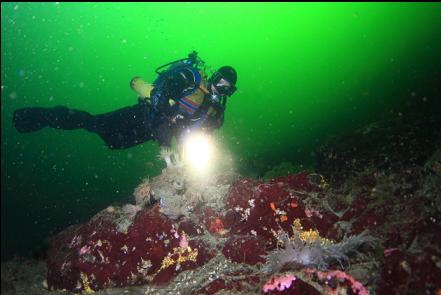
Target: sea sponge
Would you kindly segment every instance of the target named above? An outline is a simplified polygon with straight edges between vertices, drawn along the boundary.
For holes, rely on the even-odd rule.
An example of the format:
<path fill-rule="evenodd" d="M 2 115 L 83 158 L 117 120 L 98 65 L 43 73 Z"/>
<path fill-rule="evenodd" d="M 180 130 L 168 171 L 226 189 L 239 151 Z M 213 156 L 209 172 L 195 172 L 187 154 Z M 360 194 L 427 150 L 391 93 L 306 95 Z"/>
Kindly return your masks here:
<path fill-rule="evenodd" d="M 296 280 L 296 276 L 288 274 L 280 277 L 274 277 L 267 281 L 263 287 L 262 289 L 265 293 L 276 290 L 279 291 L 283 291 L 289 289 L 294 281 Z"/>
<path fill-rule="evenodd" d="M 136 187 L 133 193 L 135 200 L 136 205 L 139 206 L 143 207 L 145 205 L 149 204 L 151 201 L 151 197 L 152 193 L 149 180 L 150 179 L 146 178 Z"/>

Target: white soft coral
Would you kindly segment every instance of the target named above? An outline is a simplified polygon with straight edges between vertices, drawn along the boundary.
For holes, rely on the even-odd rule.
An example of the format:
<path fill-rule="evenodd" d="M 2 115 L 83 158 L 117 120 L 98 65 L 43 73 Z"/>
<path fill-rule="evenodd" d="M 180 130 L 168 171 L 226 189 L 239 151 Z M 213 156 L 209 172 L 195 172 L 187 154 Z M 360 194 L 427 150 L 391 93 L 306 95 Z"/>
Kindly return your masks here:
<path fill-rule="evenodd" d="M 181 167 L 182 165 L 182 163 L 179 154 L 171 148 L 161 146 L 160 150 L 160 154 L 159 157 L 165 161 L 167 165 L 167 168 L 176 167 Z"/>
<path fill-rule="evenodd" d="M 171 148 L 163 147 L 161 145 L 160 153 L 159 157 L 165 161 L 167 165 L 167 168 L 172 167 L 173 165 L 171 158 L 173 152 Z"/>
<path fill-rule="evenodd" d="M 358 235 L 344 238 L 340 243 L 323 243 L 320 238 L 313 242 L 304 241 L 300 239 L 298 233 L 294 234 L 293 238 L 289 238 L 288 234 L 285 231 L 280 239 L 283 240 L 284 249 L 277 249 L 270 252 L 266 258 L 266 263 L 263 270 L 267 273 L 272 273 L 277 272 L 285 266 L 289 266 L 293 268 L 300 268 L 309 267 L 316 268 L 320 270 L 328 270 L 329 264 L 337 262 L 341 265 L 349 262 L 348 254 L 355 251 L 364 243 L 372 245 L 376 242 L 376 239 L 364 232 Z"/>

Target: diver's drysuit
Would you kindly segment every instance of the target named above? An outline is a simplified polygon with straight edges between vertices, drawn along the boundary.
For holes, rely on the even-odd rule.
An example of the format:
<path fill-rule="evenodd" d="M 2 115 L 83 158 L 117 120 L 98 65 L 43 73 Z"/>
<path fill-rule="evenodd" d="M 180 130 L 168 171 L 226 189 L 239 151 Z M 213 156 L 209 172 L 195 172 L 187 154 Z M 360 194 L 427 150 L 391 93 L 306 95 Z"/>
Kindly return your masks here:
<path fill-rule="evenodd" d="M 162 145 L 170 146 L 172 137 L 177 135 L 185 129 L 205 128 L 210 129 L 219 128 L 223 123 L 223 117 L 226 100 L 226 96 L 221 102 L 212 100 L 208 91 L 202 86 L 203 80 L 198 74 L 199 70 L 195 67 L 196 56 L 194 52 L 189 58 L 180 60 L 166 65 L 173 65 L 166 70 L 161 72 L 157 69 L 159 76 L 156 81 L 149 100 L 140 99 L 138 104 L 99 115 L 92 115 L 88 112 L 72 109 L 62 106 L 51 108 L 25 108 L 14 111 L 13 124 L 20 133 L 33 132 L 45 127 L 69 130 L 83 128 L 99 135 L 110 149 L 124 149 L 154 139 Z M 203 99 L 198 103 L 191 101 L 194 97 Z M 174 101 L 173 105 L 168 104 L 170 99 Z"/>
<path fill-rule="evenodd" d="M 59 106 L 52 108 L 25 108 L 14 111 L 13 122 L 16 128 L 20 132 L 33 132 L 45 127 L 49 127 L 68 130 L 83 128 L 91 132 L 97 133 L 105 142 L 110 149 L 121 149 L 130 147 L 147 141 L 153 138 L 151 127 L 148 123 L 148 109 L 145 104 L 139 103 L 133 106 L 123 108 L 112 112 L 96 115 L 92 115 L 87 112 L 68 108 L 63 106 Z"/>

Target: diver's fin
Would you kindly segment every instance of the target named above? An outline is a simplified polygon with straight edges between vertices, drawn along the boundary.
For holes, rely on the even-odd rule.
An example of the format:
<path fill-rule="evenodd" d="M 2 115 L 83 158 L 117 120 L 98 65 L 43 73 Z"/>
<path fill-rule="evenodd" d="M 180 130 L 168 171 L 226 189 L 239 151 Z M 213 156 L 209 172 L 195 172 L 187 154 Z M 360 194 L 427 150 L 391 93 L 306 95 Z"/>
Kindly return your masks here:
<path fill-rule="evenodd" d="M 153 88 L 154 88 L 153 85 L 146 82 L 141 78 L 139 77 L 135 77 L 131 80 L 130 84 L 131 88 L 137 93 L 140 98 L 142 98 L 146 99 L 150 98 L 150 93 Z"/>
<path fill-rule="evenodd" d="M 39 108 L 35 107 L 36 108 L 25 108 L 14 111 L 13 116 L 13 123 L 15 127 L 20 133 L 24 133 L 36 131 L 48 126 L 48 122 L 46 118 L 47 110 L 43 108 Z"/>

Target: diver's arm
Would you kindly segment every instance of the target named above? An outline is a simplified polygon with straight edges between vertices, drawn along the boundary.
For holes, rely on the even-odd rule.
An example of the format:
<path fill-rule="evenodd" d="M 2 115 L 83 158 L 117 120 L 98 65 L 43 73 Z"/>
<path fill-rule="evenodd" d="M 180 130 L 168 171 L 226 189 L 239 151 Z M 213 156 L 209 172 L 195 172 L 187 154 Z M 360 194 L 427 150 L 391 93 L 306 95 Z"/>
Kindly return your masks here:
<path fill-rule="evenodd" d="M 194 89 L 195 85 L 196 78 L 191 69 L 184 68 L 167 74 L 163 77 L 164 81 L 159 88 L 154 88 L 151 92 L 151 103 L 153 112 L 161 114 L 161 116 L 171 118 L 170 115 L 171 109 L 173 102 L 177 102 L 178 99 L 185 95 L 186 90 Z"/>
<path fill-rule="evenodd" d="M 207 127 L 211 130 L 216 129 L 218 129 L 223 125 L 224 121 L 224 112 L 223 110 L 221 111 L 217 111 L 216 114 L 213 115 L 208 118 L 206 123 Z"/>
<path fill-rule="evenodd" d="M 209 114 L 208 118 L 207 119 L 206 126 L 210 129 L 218 129 L 223 125 L 224 121 L 224 115 L 226 107 L 226 101 L 227 99 L 228 98 L 224 97 L 217 100 L 210 99 L 210 106 L 212 110 Z"/>
<path fill-rule="evenodd" d="M 181 126 L 185 129 L 192 131 L 196 130 L 201 129 L 208 131 L 212 131 L 219 128 L 223 125 L 224 121 L 224 109 L 220 108 L 212 112 L 208 113 L 206 112 L 195 118 L 190 118 L 186 120 L 179 122 Z"/>
<path fill-rule="evenodd" d="M 164 82 L 159 89 L 155 87 L 151 91 L 151 101 L 152 109 L 154 114 L 159 114 L 164 119 L 170 116 L 171 108 L 170 100 L 175 101 L 180 97 L 183 90 L 185 86 L 185 80 L 179 72 L 168 76 L 164 78 Z"/>

